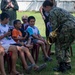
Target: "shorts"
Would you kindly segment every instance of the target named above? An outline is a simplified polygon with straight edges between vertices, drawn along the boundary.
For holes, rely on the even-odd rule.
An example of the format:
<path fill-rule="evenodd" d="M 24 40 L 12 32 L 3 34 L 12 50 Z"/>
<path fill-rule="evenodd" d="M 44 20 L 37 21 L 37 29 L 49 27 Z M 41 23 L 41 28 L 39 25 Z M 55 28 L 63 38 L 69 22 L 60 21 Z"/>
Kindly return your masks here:
<path fill-rule="evenodd" d="M 22 46 L 22 45 L 18 43 L 13 43 L 15 44 L 10 44 L 13 45 L 18 46 Z"/>
<path fill-rule="evenodd" d="M 10 45 L 11 44 L 4 44 L 1 46 L 5 49 L 5 53 L 7 53 L 9 49 Z"/>

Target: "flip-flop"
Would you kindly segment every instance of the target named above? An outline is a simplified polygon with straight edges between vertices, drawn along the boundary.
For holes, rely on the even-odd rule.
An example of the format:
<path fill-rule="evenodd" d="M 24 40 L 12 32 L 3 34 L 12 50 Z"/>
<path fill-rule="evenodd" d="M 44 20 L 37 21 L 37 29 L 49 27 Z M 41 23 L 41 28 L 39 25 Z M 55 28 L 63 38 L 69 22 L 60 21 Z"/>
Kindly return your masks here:
<path fill-rule="evenodd" d="M 36 65 L 34 64 L 33 64 L 29 66 L 25 71 L 28 75 L 29 74 L 34 66 Z"/>
<path fill-rule="evenodd" d="M 41 65 L 40 64 L 39 68 L 38 68 L 34 71 L 39 72 L 42 70 L 46 68 L 47 64 L 45 63 Z"/>

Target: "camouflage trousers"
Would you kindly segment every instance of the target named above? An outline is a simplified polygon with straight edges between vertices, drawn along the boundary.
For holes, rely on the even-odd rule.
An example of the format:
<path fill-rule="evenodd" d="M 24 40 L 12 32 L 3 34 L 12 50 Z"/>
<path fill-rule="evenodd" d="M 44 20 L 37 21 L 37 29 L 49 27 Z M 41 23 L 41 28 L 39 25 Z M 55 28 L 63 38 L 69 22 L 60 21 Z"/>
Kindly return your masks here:
<path fill-rule="evenodd" d="M 75 38 L 75 27 L 74 29 L 70 29 L 66 31 L 61 31 L 59 35 L 58 33 L 57 40 L 55 43 L 55 48 L 56 58 L 58 61 L 58 63 L 63 62 L 67 62 L 65 63 L 71 62 L 69 50 L 69 48 L 74 40 Z"/>

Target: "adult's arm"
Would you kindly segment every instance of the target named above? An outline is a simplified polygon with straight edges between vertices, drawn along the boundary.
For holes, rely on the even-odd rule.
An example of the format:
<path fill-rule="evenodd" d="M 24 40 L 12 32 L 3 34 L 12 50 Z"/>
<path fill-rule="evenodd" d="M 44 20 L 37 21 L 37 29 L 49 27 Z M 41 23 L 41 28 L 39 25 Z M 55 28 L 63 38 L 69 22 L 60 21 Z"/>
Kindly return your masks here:
<path fill-rule="evenodd" d="M 45 20 L 45 17 L 43 13 L 43 6 L 41 6 L 39 10 L 43 19 Z"/>
<path fill-rule="evenodd" d="M 7 10 L 6 7 L 7 6 L 6 2 L 3 1 L 5 0 L 2 0 L 1 3 L 1 10 L 4 11 L 2 10 Z"/>
<path fill-rule="evenodd" d="M 56 29 L 57 28 L 59 24 L 58 25 L 58 20 L 57 13 L 53 11 L 51 11 L 49 15 L 49 20 L 51 24 L 52 30 L 52 31 Z"/>
<path fill-rule="evenodd" d="M 17 1 L 11 3 L 14 5 L 13 10 L 18 10 L 19 8 Z"/>

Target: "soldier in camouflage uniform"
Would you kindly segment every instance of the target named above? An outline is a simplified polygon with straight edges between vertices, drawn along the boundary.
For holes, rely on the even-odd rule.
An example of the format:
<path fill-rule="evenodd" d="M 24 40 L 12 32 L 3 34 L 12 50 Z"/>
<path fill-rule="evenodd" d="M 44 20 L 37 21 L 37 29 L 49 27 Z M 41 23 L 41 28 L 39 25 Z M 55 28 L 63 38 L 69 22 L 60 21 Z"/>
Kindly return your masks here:
<path fill-rule="evenodd" d="M 52 6 L 54 5 L 48 1 L 45 1 L 43 4 L 44 10 L 48 12 L 49 12 L 49 20 L 51 24 L 52 28 L 52 32 L 53 31 L 60 26 L 62 27 L 60 28 L 58 33 L 57 36 L 57 40 L 55 42 L 55 47 L 56 57 L 58 61 L 58 64 L 59 66 L 53 70 L 61 71 L 62 71 L 62 72 L 67 70 L 70 69 L 71 69 L 70 61 L 71 62 L 69 51 L 69 48 L 72 42 L 74 41 L 75 37 L 75 17 L 73 17 L 70 13 L 63 9 L 56 7 L 53 8 Z"/>
<path fill-rule="evenodd" d="M 9 25 L 14 25 L 12 23 L 15 19 L 16 21 L 17 16 L 16 12 L 19 8 L 18 4 L 17 4 L 16 0 L 2 0 L 1 3 L 1 8 L 2 12 L 7 12 L 5 13 L 9 14 L 10 18 L 9 23 Z"/>

